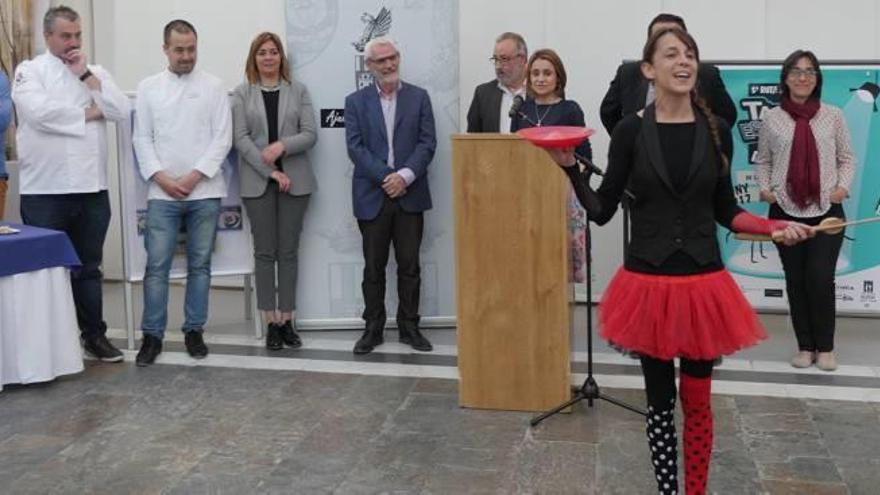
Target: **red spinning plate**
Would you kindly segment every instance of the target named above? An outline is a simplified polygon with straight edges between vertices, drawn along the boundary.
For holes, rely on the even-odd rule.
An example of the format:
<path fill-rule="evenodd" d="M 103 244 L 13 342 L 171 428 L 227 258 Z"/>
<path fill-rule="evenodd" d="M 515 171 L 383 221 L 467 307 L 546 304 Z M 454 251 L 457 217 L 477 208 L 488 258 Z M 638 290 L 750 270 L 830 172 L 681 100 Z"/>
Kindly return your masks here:
<path fill-rule="evenodd" d="M 595 133 L 594 129 L 584 127 L 568 126 L 546 126 L 521 129 L 515 133 L 523 138 L 540 147 L 547 148 L 560 148 L 577 146 L 589 137 Z"/>

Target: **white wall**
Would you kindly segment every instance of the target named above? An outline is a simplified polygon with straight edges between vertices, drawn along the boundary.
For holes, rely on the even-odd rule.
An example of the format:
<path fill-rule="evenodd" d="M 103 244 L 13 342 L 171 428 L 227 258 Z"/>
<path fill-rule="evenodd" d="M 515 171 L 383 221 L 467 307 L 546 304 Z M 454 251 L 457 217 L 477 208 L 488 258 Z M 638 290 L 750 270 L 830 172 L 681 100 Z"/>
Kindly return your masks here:
<path fill-rule="evenodd" d="M 199 50 L 198 67 L 219 76 L 231 90 L 244 79 L 244 64 L 251 39 L 259 32 L 269 30 L 285 38 L 285 2 L 281 0 L 264 0 L 245 2 L 238 0 L 160 0 L 138 1 L 93 0 L 96 20 L 103 19 L 106 23 L 96 24 L 96 37 L 105 42 L 96 47 L 96 55 L 101 63 L 111 69 L 122 89 L 134 91 L 139 81 L 147 76 L 160 71 L 167 65 L 162 48 L 162 30 L 166 23 L 179 17 L 192 23 L 198 32 Z"/>

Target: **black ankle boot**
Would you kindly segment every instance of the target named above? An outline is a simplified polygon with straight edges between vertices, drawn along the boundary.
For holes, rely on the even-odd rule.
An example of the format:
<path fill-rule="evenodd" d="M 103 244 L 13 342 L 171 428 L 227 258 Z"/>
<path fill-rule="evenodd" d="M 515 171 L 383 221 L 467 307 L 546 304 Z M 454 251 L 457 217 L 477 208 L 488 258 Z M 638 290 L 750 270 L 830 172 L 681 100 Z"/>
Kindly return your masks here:
<path fill-rule="evenodd" d="M 300 337 L 295 330 L 291 320 L 287 320 L 280 326 L 281 330 L 281 337 L 285 345 L 294 349 L 299 348 L 303 345 Z"/>
<path fill-rule="evenodd" d="M 281 326 L 273 322 L 268 323 L 268 328 L 266 336 L 266 348 L 270 350 L 281 350 L 283 347 L 282 330 Z"/>
<path fill-rule="evenodd" d="M 356 343 L 353 350 L 354 354 L 360 355 L 372 352 L 375 347 L 384 343 L 384 320 L 382 321 L 371 321 L 366 324 L 366 328 L 362 336 Z"/>

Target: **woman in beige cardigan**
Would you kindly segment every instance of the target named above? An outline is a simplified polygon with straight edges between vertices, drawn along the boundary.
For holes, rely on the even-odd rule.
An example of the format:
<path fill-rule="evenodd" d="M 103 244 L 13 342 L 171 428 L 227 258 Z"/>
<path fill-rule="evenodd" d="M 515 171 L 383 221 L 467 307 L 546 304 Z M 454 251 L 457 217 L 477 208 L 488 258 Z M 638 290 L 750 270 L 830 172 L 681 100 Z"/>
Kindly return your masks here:
<path fill-rule="evenodd" d="M 258 35 L 251 44 L 245 70 L 248 81 L 235 88 L 233 99 L 234 145 L 238 152 L 241 195 L 250 221 L 254 244 L 255 271 L 258 305 L 268 326 L 266 334 L 266 348 L 273 350 L 282 349 L 285 344 L 296 349 L 303 344 L 295 329 L 296 293 L 299 239 L 310 195 L 316 188 L 316 181 L 306 152 L 315 145 L 317 137 L 315 116 L 308 92 L 303 84 L 292 79 L 282 42 L 274 33 L 265 32 Z"/>

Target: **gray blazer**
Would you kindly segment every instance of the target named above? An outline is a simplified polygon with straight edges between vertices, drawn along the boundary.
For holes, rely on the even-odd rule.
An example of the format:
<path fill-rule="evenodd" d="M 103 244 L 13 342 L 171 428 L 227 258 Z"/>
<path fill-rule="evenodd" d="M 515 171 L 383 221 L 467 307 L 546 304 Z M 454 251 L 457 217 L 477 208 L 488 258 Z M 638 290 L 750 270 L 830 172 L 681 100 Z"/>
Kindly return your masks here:
<path fill-rule="evenodd" d="M 316 180 L 306 151 L 313 147 L 317 140 L 316 120 L 308 91 L 298 80 L 289 83 L 282 80 L 280 89 L 278 135 L 285 148 L 285 153 L 281 158 L 283 170 L 291 181 L 290 195 L 307 195 L 317 190 Z M 232 102 L 233 124 L 233 141 L 239 157 L 240 195 L 245 198 L 258 197 L 264 193 L 272 172 L 276 170 L 274 165 L 267 165 L 262 161 L 261 152 L 268 144 L 268 126 L 263 97 L 259 85 L 243 83 L 234 90 Z"/>

